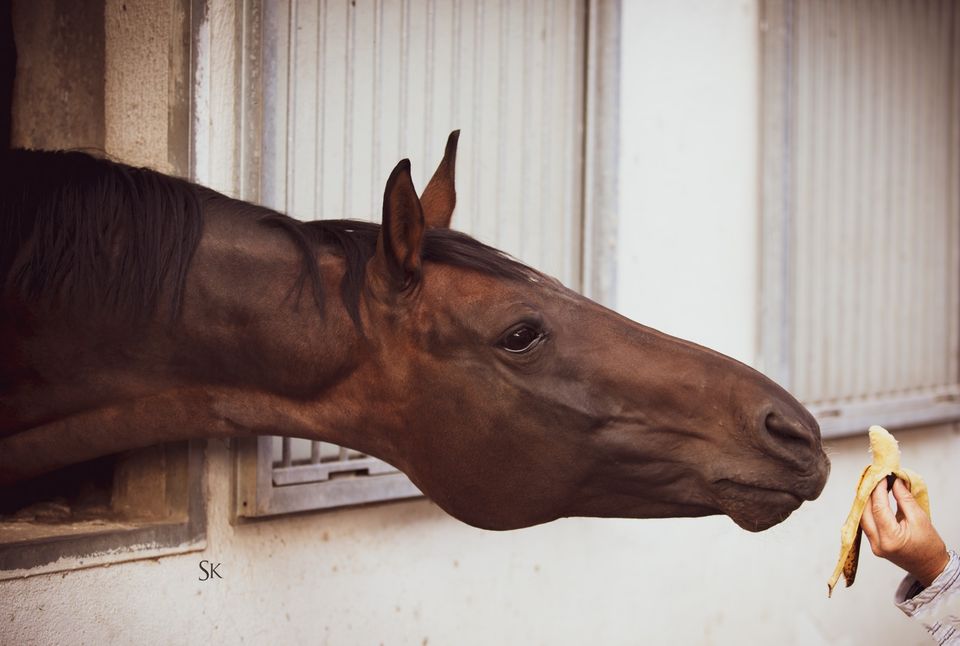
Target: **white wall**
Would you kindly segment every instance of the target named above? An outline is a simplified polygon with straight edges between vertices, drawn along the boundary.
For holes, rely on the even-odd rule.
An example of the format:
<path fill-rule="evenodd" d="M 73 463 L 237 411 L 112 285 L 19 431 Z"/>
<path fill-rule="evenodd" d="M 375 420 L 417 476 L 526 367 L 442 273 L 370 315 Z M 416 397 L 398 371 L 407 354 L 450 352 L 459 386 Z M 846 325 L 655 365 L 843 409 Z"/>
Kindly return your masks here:
<path fill-rule="evenodd" d="M 216 442 L 209 451 L 211 524 L 206 552 L 0 583 L 0 644 L 239 643 L 418 644 L 692 644 L 922 644 L 924 635 L 889 603 L 899 576 L 894 567 L 865 554 L 856 586 L 827 599 L 825 585 L 838 548 L 838 531 L 866 453 L 863 443 L 850 441 L 833 445 L 834 473 L 822 500 L 804 506 L 784 524 L 761 534 L 747 534 L 724 518 L 655 521 L 572 519 L 517 532 L 495 533 L 472 529 L 451 519 L 425 501 L 324 514 L 310 514 L 236 526 L 229 523 L 231 469 L 228 450 Z M 955 433 L 901 433 L 905 461 L 925 472 L 947 537 L 960 538 L 960 524 L 947 510 L 957 477 L 949 465 L 960 461 L 960 437 Z M 201 558 L 221 562 L 222 581 L 199 582 Z"/>
<path fill-rule="evenodd" d="M 708 345 L 749 363 L 756 363 L 758 307 L 758 76 L 759 70 L 758 5 L 752 1 L 701 0 L 673 3 L 656 0 L 624 0 L 620 222 L 618 306 L 625 314 L 664 331 Z M 675 575 L 685 583 L 684 602 L 698 608 L 670 632 L 651 627 L 650 639 L 691 643 L 901 644 L 926 642 L 925 634 L 894 609 L 890 598 L 901 574 L 891 565 L 873 558 L 865 544 L 857 586 L 826 599 L 825 584 L 839 549 L 838 530 L 845 517 L 862 467 L 869 462 L 865 437 L 827 443 L 833 464 L 832 475 L 820 500 L 805 505 L 784 524 L 757 536 L 739 533 L 715 519 L 696 521 L 705 534 L 701 538 L 684 531 L 681 520 L 655 530 L 671 537 L 667 554 L 686 551 L 706 566 L 700 581 L 690 565 Z M 960 435 L 957 427 L 897 432 L 902 444 L 904 463 L 926 475 L 933 493 L 935 521 L 949 545 L 960 546 L 960 522 L 952 496 L 960 487 Z M 718 539 L 724 547 L 717 551 L 711 543 Z"/>
<path fill-rule="evenodd" d="M 687 0 L 679 3 L 660 0 L 623 0 L 623 20 L 621 106 L 621 173 L 618 308 L 626 315 L 657 328 L 707 345 L 750 363 L 754 357 L 756 333 L 758 175 L 757 170 L 758 103 L 758 10 L 752 0 Z"/>
<path fill-rule="evenodd" d="M 865 553 L 856 586 L 826 599 L 826 581 L 839 548 L 839 533 L 860 469 L 869 460 L 864 439 L 830 443 L 834 471 L 821 499 L 800 509 L 782 525 L 760 534 L 745 533 L 726 518 L 659 520 L 571 519 L 516 532 L 492 533 L 466 527 L 423 501 L 233 525 L 229 518 L 232 470 L 227 446 L 215 441 L 208 450 L 209 534 L 205 552 L 0 583 L 0 643 L 240 643 L 419 644 L 923 644 L 926 637 L 889 602 L 899 575 L 894 567 Z M 752 361 L 756 315 L 756 6 L 730 0 L 624 2 L 622 222 L 619 301 L 624 312 L 664 330 L 697 340 Z M 900 433 L 905 463 L 928 477 L 936 519 L 949 543 L 960 546 L 960 524 L 952 498 L 960 488 L 960 436 L 956 428 Z M 221 562 L 222 581 L 198 582 L 200 558 Z"/>

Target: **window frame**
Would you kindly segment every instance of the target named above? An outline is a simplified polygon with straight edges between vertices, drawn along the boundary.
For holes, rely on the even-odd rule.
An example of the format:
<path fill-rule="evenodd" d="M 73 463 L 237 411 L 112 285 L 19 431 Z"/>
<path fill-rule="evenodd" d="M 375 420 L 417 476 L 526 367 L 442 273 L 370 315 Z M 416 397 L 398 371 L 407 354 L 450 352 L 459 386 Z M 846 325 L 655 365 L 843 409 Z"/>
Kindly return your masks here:
<path fill-rule="evenodd" d="M 16 20 L 31 22 L 35 6 L 13 15 L 20 63 L 31 65 L 32 74 L 25 76 L 12 97 L 11 113 L 22 112 L 23 118 L 14 119 L 12 141 L 21 147 L 108 149 L 118 141 L 107 141 L 125 126 L 104 109 L 108 90 L 103 84 L 108 44 L 121 48 L 126 40 L 151 35 L 168 43 L 168 88 L 165 123 L 155 125 L 166 130 L 166 157 L 148 160 L 182 175 L 189 172 L 191 93 L 193 63 L 190 30 L 198 0 L 173 0 L 167 5 L 153 8 L 170 16 L 169 22 L 152 22 L 148 11 L 118 32 L 116 24 L 101 12 L 80 9 L 58 10 L 59 26 L 51 31 L 24 29 Z M 48 528 L 34 521 L 24 526 L 31 538 L 18 538 L 16 531 L 0 539 L 0 580 L 38 575 L 202 550 L 206 548 L 205 441 L 197 440 L 170 443 L 124 453 L 112 463 L 112 509 L 109 518 L 95 518 L 72 531 L 54 523 Z M 61 121 L 28 119 L 35 104 L 56 103 L 50 92 L 62 92 L 61 85 L 41 83 L 53 68 L 61 68 L 62 56 L 84 57 L 83 74 L 72 78 L 74 90 L 67 110 L 60 111 Z M 110 87 L 111 98 L 120 98 L 140 89 L 136 79 L 125 78 Z M 162 478 L 164 497 L 156 496 L 150 488 Z M 60 46 L 51 47 L 51 38 Z"/>
<path fill-rule="evenodd" d="M 582 194 L 578 205 L 582 232 L 579 248 L 580 287 L 588 297 L 613 308 L 616 290 L 618 163 L 621 1 L 584 0 L 584 119 L 582 135 Z M 299 471 L 311 469 L 309 465 L 277 466 L 272 437 L 240 438 L 235 443 L 235 515 L 239 518 L 251 518 L 405 499 L 422 495 L 405 475 L 375 458 L 365 458 L 377 473 L 360 477 L 331 478 L 321 482 L 288 483 Z M 256 129 L 243 129 L 241 123 L 263 123 L 263 100 L 244 91 L 242 103 L 235 108 L 236 151 L 227 154 L 233 168 L 230 182 L 237 194 L 255 196 L 259 182 L 259 160 L 242 153 L 244 146 L 259 150 L 261 136 Z M 252 0 L 236 10 L 232 34 L 239 48 L 263 46 L 256 27 L 264 16 L 259 1 Z M 203 33 L 199 20 L 205 13 L 194 11 L 194 47 L 208 53 L 213 47 L 209 32 Z M 256 76 L 246 78 L 240 52 L 234 70 L 237 90 L 257 81 Z M 201 146 L 202 165 L 218 153 Z M 200 84 L 199 93 L 209 95 L 212 90 Z M 200 131 L 197 136 L 207 138 L 211 133 Z M 192 159 L 197 160 L 196 141 Z M 202 107 L 207 101 L 206 97 L 199 102 Z"/>
<path fill-rule="evenodd" d="M 796 361 L 791 352 L 795 333 L 791 304 L 794 300 L 794 270 L 791 233 L 795 216 L 792 197 L 794 94 L 792 72 L 797 49 L 794 34 L 796 0 L 762 0 L 760 9 L 760 95 L 761 107 L 759 171 L 761 217 L 759 291 L 760 300 L 758 352 L 760 370 L 789 390 Z M 892 429 L 925 426 L 960 421 L 960 382 L 920 393 L 891 396 L 867 396 L 856 401 L 835 401 L 811 403 L 807 406 L 818 420 L 823 438 L 837 438 L 865 432 L 870 425 L 882 425 Z M 955 124 L 952 134 L 954 168 L 958 158 L 958 128 Z M 956 86 L 952 88 L 955 105 L 959 91 Z M 960 56 L 955 48 L 953 55 L 955 62 Z"/>
<path fill-rule="evenodd" d="M 162 446 L 163 460 L 156 460 L 154 455 L 147 457 L 147 466 L 162 469 L 161 473 L 175 489 L 167 489 L 164 504 L 175 512 L 172 519 L 133 519 L 104 524 L 105 529 L 83 528 L 75 532 L 8 542 L 0 542 L 0 580 L 24 577 L 204 550 L 206 546 L 206 502 L 204 492 L 204 440 L 168 443 Z M 130 454 L 136 460 L 137 451 Z M 138 468 L 145 466 L 138 461 Z"/>

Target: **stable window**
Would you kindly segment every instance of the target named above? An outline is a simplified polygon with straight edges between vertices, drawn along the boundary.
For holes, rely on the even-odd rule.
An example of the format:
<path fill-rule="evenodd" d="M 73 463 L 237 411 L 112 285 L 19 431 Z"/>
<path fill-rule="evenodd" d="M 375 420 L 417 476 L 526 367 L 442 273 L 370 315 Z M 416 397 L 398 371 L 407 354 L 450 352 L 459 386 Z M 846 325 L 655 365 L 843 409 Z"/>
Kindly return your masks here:
<path fill-rule="evenodd" d="M 617 3 L 603 7 L 581 0 L 511 2 L 507 0 L 412 0 L 251 2 L 238 8 L 219 7 L 219 20 L 206 16 L 195 26 L 199 64 L 195 155 L 198 181 L 302 219 L 350 218 L 379 220 L 384 182 L 398 159 L 411 158 L 415 184 L 422 190 L 440 159 L 448 132 L 461 128 L 457 170 L 458 203 L 453 225 L 600 299 L 610 278 L 595 269 L 593 249 L 609 243 L 614 148 L 610 148 L 611 109 L 616 68 Z M 239 442 L 237 514 L 257 516 L 420 495 L 404 475 L 377 459 L 339 447 L 298 439 L 261 437 Z M 218 59 L 230 38 L 241 50 L 231 68 L 236 101 L 233 139 L 225 142 L 213 132 L 225 122 L 217 116 Z M 225 175 L 212 160 L 219 155 L 232 165 Z M 214 31 L 232 23 L 233 31 Z"/>
<path fill-rule="evenodd" d="M 898 0 L 882 3 L 824 0 L 768 0 L 762 4 L 762 225 L 763 229 L 761 354 L 764 370 L 800 397 L 818 416 L 825 436 L 861 431 L 869 425 L 914 426 L 960 419 L 960 372 L 958 366 L 960 327 L 960 78 L 960 10 L 951 0 Z"/>
<path fill-rule="evenodd" d="M 12 19 L 17 51 L 17 73 L 11 105 L 12 121 L 11 142 L 18 147 L 45 149 L 87 148 L 106 151 L 130 162 L 156 164 L 170 172 L 187 174 L 189 94 L 177 91 L 190 86 L 189 7 L 186 0 L 179 0 L 119 19 L 99 3 L 14 2 Z M 0 580 L 199 550 L 205 548 L 206 516 L 203 481 L 203 441 L 164 444 L 87 461 L 0 489 Z M 149 57 L 132 43 L 150 42 Z M 165 81 L 143 88 L 142 77 Z M 145 117 L 149 136 L 140 136 Z"/>
<path fill-rule="evenodd" d="M 160 445 L 80 463 L 15 485 L 0 493 L 0 580 L 199 550 L 205 547 L 206 514 L 202 483 L 203 447 L 201 442 L 178 442 Z"/>

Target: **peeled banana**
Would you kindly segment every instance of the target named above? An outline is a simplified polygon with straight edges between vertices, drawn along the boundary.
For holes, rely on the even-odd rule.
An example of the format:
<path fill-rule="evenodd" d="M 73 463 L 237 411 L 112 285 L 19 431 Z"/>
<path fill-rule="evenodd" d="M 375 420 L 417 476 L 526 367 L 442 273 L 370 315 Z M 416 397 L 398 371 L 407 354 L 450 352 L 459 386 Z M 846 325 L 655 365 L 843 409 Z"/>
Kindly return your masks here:
<path fill-rule="evenodd" d="M 898 442 L 888 431 L 879 426 L 871 426 L 869 430 L 870 449 L 872 454 L 872 464 L 866 467 L 859 480 L 853 505 L 841 530 L 841 548 L 838 562 L 828 583 L 828 595 L 830 597 L 842 571 L 847 588 L 853 584 L 856 575 L 862 531 L 860 525 L 861 517 L 874 489 L 880 481 L 891 475 L 904 481 L 919 504 L 929 516 L 930 511 L 928 491 L 923 479 L 916 473 L 901 466 Z"/>

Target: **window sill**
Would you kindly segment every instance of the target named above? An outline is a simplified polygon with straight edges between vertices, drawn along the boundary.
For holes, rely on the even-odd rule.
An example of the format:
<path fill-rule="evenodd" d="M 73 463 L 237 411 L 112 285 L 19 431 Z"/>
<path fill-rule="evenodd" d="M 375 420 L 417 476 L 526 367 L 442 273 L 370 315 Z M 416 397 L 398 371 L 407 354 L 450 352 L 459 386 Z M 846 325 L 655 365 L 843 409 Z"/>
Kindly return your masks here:
<path fill-rule="evenodd" d="M 186 461 L 182 508 L 167 518 L 91 518 L 62 522 L 47 522 L 33 518 L 21 520 L 9 519 L 0 522 L 0 580 L 11 579 L 159 557 L 201 550 L 206 547 L 206 507 L 202 488 L 203 446 L 201 442 L 190 442 L 179 449 Z"/>
<path fill-rule="evenodd" d="M 880 397 L 850 402 L 812 403 L 806 404 L 820 424 L 822 437 L 826 439 L 843 437 L 865 432 L 872 425 L 880 425 L 890 429 L 918 427 L 960 421 L 960 386 L 951 386 L 914 394 Z"/>

